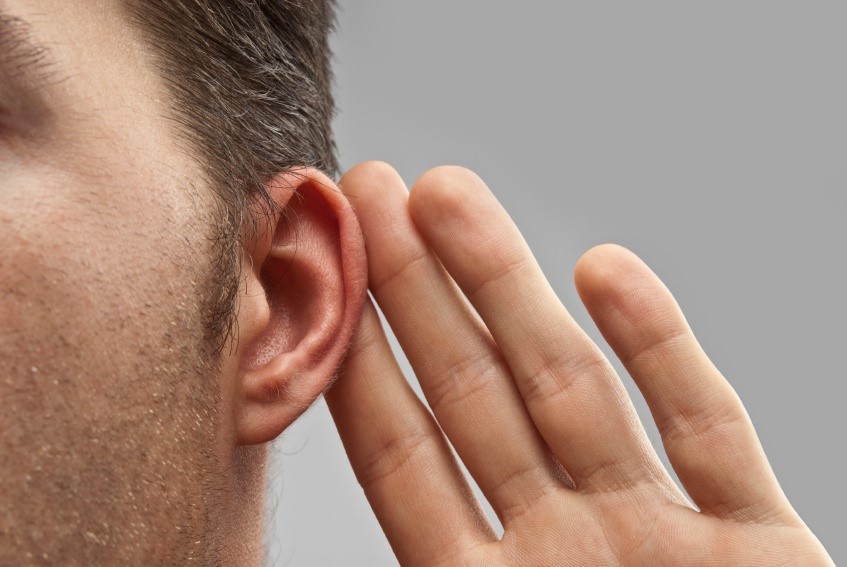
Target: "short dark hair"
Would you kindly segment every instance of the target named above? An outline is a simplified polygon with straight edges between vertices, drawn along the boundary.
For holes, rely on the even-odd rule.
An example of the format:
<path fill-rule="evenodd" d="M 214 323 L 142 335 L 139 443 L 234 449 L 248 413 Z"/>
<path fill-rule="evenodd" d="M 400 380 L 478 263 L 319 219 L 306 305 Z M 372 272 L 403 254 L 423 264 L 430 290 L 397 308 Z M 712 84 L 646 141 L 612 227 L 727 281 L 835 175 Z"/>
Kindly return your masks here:
<path fill-rule="evenodd" d="M 339 173 L 331 124 L 335 109 L 332 95 L 329 38 L 335 23 L 335 4 L 333 0 L 127 0 L 131 18 L 141 27 L 172 97 L 171 117 L 178 124 L 180 133 L 199 157 L 220 205 L 219 228 L 215 234 L 213 268 L 217 275 L 214 296 L 204 303 L 206 337 L 220 348 L 233 328 L 235 303 L 239 286 L 242 230 L 255 228 L 244 226 L 246 207 L 254 196 L 271 211 L 274 206 L 266 191 L 266 182 L 278 173 L 312 165 L 333 177 Z"/>

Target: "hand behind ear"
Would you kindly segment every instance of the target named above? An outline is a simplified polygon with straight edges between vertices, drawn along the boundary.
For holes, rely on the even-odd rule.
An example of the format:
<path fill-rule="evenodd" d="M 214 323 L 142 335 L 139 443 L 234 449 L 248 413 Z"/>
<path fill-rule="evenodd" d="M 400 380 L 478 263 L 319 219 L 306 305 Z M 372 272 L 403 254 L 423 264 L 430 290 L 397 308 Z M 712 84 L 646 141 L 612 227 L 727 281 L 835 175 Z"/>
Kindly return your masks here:
<path fill-rule="evenodd" d="M 344 190 L 360 200 L 359 215 L 366 233 L 371 290 L 415 371 L 433 413 L 422 404 L 401 373 L 373 306 L 366 308 L 339 382 L 326 397 L 353 467 L 402 565 L 450 566 L 611 565 L 832 565 L 824 549 L 791 507 L 777 483 L 747 415 L 734 391 L 701 349 L 669 291 L 641 260 L 621 247 L 604 245 L 591 251 L 577 264 L 575 284 L 590 314 L 647 399 L 671 461 L 698 511 L 692 507 L 662 466 L 612 365 L 559 301 L 511 219 L 477 175 L 459 168 L 440 168 L 423 175 L 409 195 L 400 177 L 383 163 L 356 166 L 344 176 Z M 499 538 L 485 521 L 454 455 L 461 458 L 501 521 L 505 532 Z"/>
<path fill-rule="evenodd" d="M 245 284 L 239 300 L 238 327 L 239 333 L 238 368 L 234 387 L 236 440 L 242 444 L 262 443 L 273 439 L 300 415 L 330 384 L 345 352 L 361 310 L 366 291 L 366 266 L 361 231 L 349 202 L 326 176 L 312 168 L 278 175 L 267 187 L 280 212 L 268 218 L 256 212 L 259 226 L 255 236 L 245 243 Z"/>

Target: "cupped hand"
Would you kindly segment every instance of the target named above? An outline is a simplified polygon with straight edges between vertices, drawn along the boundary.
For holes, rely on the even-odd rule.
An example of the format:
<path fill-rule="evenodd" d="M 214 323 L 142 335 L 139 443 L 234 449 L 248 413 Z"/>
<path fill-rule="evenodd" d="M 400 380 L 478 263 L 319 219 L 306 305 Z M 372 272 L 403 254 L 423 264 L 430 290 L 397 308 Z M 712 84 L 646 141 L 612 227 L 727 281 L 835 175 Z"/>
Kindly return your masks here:
<path fill-rule="evenodd" d="M 404 565 L 450 566 L 671 565 L 832 565 L 824 549 L 792 508 L 777 483 L 746 412 L 733 389 L 701 349 L 671 293 L 641 260 L 620 246 L 603 245 L 586 252 L 575 268 L 575 284 L 582 300 L 602 334 L 642 392 L 660 432 L 668 456 L 688 495 L 681 493 L 660 462 L 613 367 L 557 298 L 515 225 L 484 183 L 473 173 L 456 167 L 441 167 L 424 174 L 409 193 L 397 173 L 383 163 L 357 165 L 340 183 L 359 214 L 369 255 L 369 287 L 407 356 L 433 412 L 427 410 L 406 382 L 391 351 L 372 303 L 367 305 L 339 380 L 326 396 L 353 468 L 399 560 Z M 456 462 L 447 439 L 500 518 L 504 531 L 499 539 L 485 519 Z"/>

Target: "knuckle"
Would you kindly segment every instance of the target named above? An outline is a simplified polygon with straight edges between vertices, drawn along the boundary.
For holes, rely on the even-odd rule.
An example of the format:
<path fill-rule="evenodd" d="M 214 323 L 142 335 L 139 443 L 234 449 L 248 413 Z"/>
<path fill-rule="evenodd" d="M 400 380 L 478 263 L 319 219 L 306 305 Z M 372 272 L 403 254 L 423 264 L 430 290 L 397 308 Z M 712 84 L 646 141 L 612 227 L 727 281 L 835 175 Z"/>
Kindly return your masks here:
<path fill-rule="evenodd" d="M 427 252 L 416 252 L 407 258 L 395 263 L 392 270 L 387 274 L 378 279 L 372 277 L 371 288 L 375 293 L 379 293 L 386 288 L 386 286 L 395 281 L 401 281 L 406 276 L 425 265 L 429 259 Z"/>
<path fill-rule="evenodd" d="M 511 278 L 520 278 L 523 271 L 530 265 L 527 257 L 519 254 L 509 257 L 505 257 L 486 274 L 478 283 L 467 290 L 467 296 L 472 302 L 476 301 L 485 290 L 504 282 L 508 282 Z"/>
<path fill-rule="evenodd" d="M 418 428 L 410 429 L 404 433 L 389 437 L 376 445 L 370 455 L 357 470 L 357 478 L 360 485 L 367 491 L 378 488 L 385 480 L 402 473 L 403 468 L 411 466 L 417 461 L 425 458 L 425 454 L 433 449 L 434 432 Z"/>
<path fill-rule="evenodd" d="M 563 352 L 548 359 L 533 371 L 529 373 L 521 380 L 523 394 L 527 404 L 547 404 L 553 402 L 561 402 L 571 394 L 574 387 L 584 379 L 592 377 L 599 371 L 606 372 L 608 363 L 603 355 L 592 350 L 590 352 L 576 355 L 570 352 Z"/>
<path fill-rule="evenodd" d="M 498 502 L 501 516 L 509 522 L 514 522 L 527 512 L 533 509 L 540 500 L 548 496 L 557 487 L 548 482 L 548 473 L 544 464 L 539 463 L 516 469 L 505 476 L 496 483 L 487 489 L 492 501 Z"/>
<path fill-rule="evenodd" d="M 350 362 L 368 355 L 378 350 L 382 341 L 382 335 L 371 325 L 367 325 L 360 328 L 351 342 L 345 357 L 345 362 L 349 364 Z"/>
<path fill-rule="evenodd" d="M 580 470 L 573 470 L 572 474 L 577 490 L 584 494 L 596 494 L 611 493 L 629 490 L 648 481 L 641 467 L 624 458 L 620 458 L 614 454 L 593 462 Z"/>
<path fill-rule="evenodd" d="M 664 332 L 656 333 L 634 348 L 626 362 L 635 365 L 639 365 L 646 361 L 653 361 L 673 358 L 675 356 L 687 351 L 686 347 L 690 339 L 690 335 L 687 329 L 683 328 L 677 328 Z M 647 320 L 655 320 L 655 318 L 648 316 Z"/>
<path fill-rule="evenodd" d="M 687 443 L 695 442 L 699 445 L 704 442 L 709 446 L 718 446 L 729 447 L 736 442 L 740 429 L 746 425 L 747 421 L 746 415 L 740 408 L 736 400 L 713 400 L 708 402 L 677 409 L 662 420 L 657 420 L 657 424 L 667 451 L 676 452 Z"/>
<path fill-rule="evenodd" d="M 435 378 L 427 389 L 427 397 L 433 408 L 437 407 L 441 409 L 460 406 L 470 398 L 481 395 L 495 383 L 501 374 L 501 362 L 494 357 L 491 353 L 484 351 L 460 359 L 449 364 L 442 370 L 434 372 Z"/>
<path fill-rule="evenodd" d="M 385 338 L 380 320 L 373 302 L 368 298 L 365 302 L 360 318 L 358 326 L 352 338 L 347 352 L 345 356 L 345 365 L 359 358 L 365 358 L 373 353 L 378 352 L 381 346 L 385 344 Z"/>

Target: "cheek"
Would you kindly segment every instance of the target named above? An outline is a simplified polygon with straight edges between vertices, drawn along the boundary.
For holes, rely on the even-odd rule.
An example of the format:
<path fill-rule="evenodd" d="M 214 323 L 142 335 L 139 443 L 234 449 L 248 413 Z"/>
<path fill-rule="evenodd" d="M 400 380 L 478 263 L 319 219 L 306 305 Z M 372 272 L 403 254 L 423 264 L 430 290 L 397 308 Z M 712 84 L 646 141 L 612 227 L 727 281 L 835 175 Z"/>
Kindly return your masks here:
<path fill-rule="evenodd" d="M 92 417 L 116 418 L 109 404 L 148 409 L 151 391 L 167 380 L 143 378 L 184 372 L 187 365 L 194 371 L 206 361 L 197 360 L 204 339 L 199 298 L 209 285 L 210 205 L 189 192 L 191 185 L 175 183 L 173 167 L 158 171 L 143 170 L 140 157 L 129 151 L 115 154 L 117 160 L 77 153 L 75 161 L 68 158 L 25 162 L 0 155 L 0 285 L 0 367 L 5 384 L 12 380 L 17 390 L 53 390 L 41 401 L 49 405 L 78 397 Z M 35 367 L 40 375 L 37 381 L 31 375 Z"/>
<path fill-rule="evenodd" d="M 213 471 L 213 465 L 198 460 L 215 441 L 217 383 L 201 353 L 203 340 L 198 301 L 205 261 L 204 234 L 187 219 L 201 215 L 185 203 L 170 204 L 166 195 L 144 195 L 141 185 L 85 184 L 82 179 L 63 175 L 19 178 L 1 188 L 9 197 L 0 210 L 0 373 L 0 487 L 0 495 L 27 495 L 2 504 L 26 525 L 28 517 L 35 526 L 44 517 L 61 517 L 60 525 L 72 526 L 86 519 L 106 518 L 117 538 L 123 521 L 143 525 L 160 504 L 140 489 L 154 482 L 172 492 L 166 500 L 175 508 L 187 510 L 192 487 L 185 483 Z M 0 533 L 7 527 L 0 517 Z"/>
<path fill-rule="evenodd" d="M 19 395 L 30 390 L 34 393 L 47 387 L 55 387 L 66 380 L 71 361 L 85 344 L 81 339 L 86 332 L 85 315 L 96 310 L 91 295 L 82 291 L 93 286 L 85 280 L 85 274 L 72 270 L 67 240 L 59 237 L 62 231 L 54 221 L 54 215 L 36 204 L 25 214 L 21 211 L 4 211 L 0 226 L 4 227 L 2 238 L 4 245 L 0 251 L 0 281 L 3 291 L 0 301 L 0 308 L 4 316 L 0 320 L 0 352 L 7 384 L 13 376 L 15 390 Z M 40 403 L 50 404 L 51 396 L 47 396 Z M 47 385 L 38 375 L 50 377 Z"/>
<path fill-rule="evenodd" d="M 14 433 L 31 444 L 49 446 L 53 452 L 73 445 L 80 456 L 86 453 L 81 448 L 93 439 L 107 440 L 112 436 L 134 436 L 150 425 L 147 413 L 156 398 L 167 395 L 167 372 L 176 372 L 177 361 L 167 359 L 168 349 L 191 353 L 196 335 L 189 321 L 174 321 L 175 310 L 167 287 L 180 287 L 174 274 L 165 274 L 149 255 L 132 253 L 131 234 L 94 210 L 86 211 L 63 205 L 60 209 L 34 207 L 15 233 L 4 239 L 6 245 L 0 255 L 0 280 L 5 291 L 0 302 L 4 316 L 0 322 L 0 357 L 4 381 L 0 386 L 2 409 L 0 420 L 6 441 Z M 140 248 L 149 252 L 151 245 L 143 242 Z"/>
<path fill-rule="evenodd" d="M 26 212 L 5 213 L 4 247 L 0 254 L 0 281 L 4 289 L 3 308 L 10 316 L 0 323 L 6 329 L 2 336 L 17 340 L 16 357 L 43 358 L 45 364 L 64 362 L 80 353 L 86 353 L 86 367 L 89 371 L 114 369 L 132 356 L 132 347 L 151 348 L 150 340 L 161 340 L 163 326 L 180 327 L 180 332 L 189 333 L 191 305 L 181 305 L 189 299 L 192 266 L 186 263 L 188 253 L 179 247 L 176 227 L 167 222 L 167 214 L 150 214 L 152 206 L 134 208 L 127 199 L 96 196 L 96 187 L 82 187 L 76 191 L 66 182 L 52 194 L 38 198 L 38 191 L 31 191 L 33 198 Z M 45 351 L 45 347 L 56 347 L 56 341 L 67 348 Z"/>

